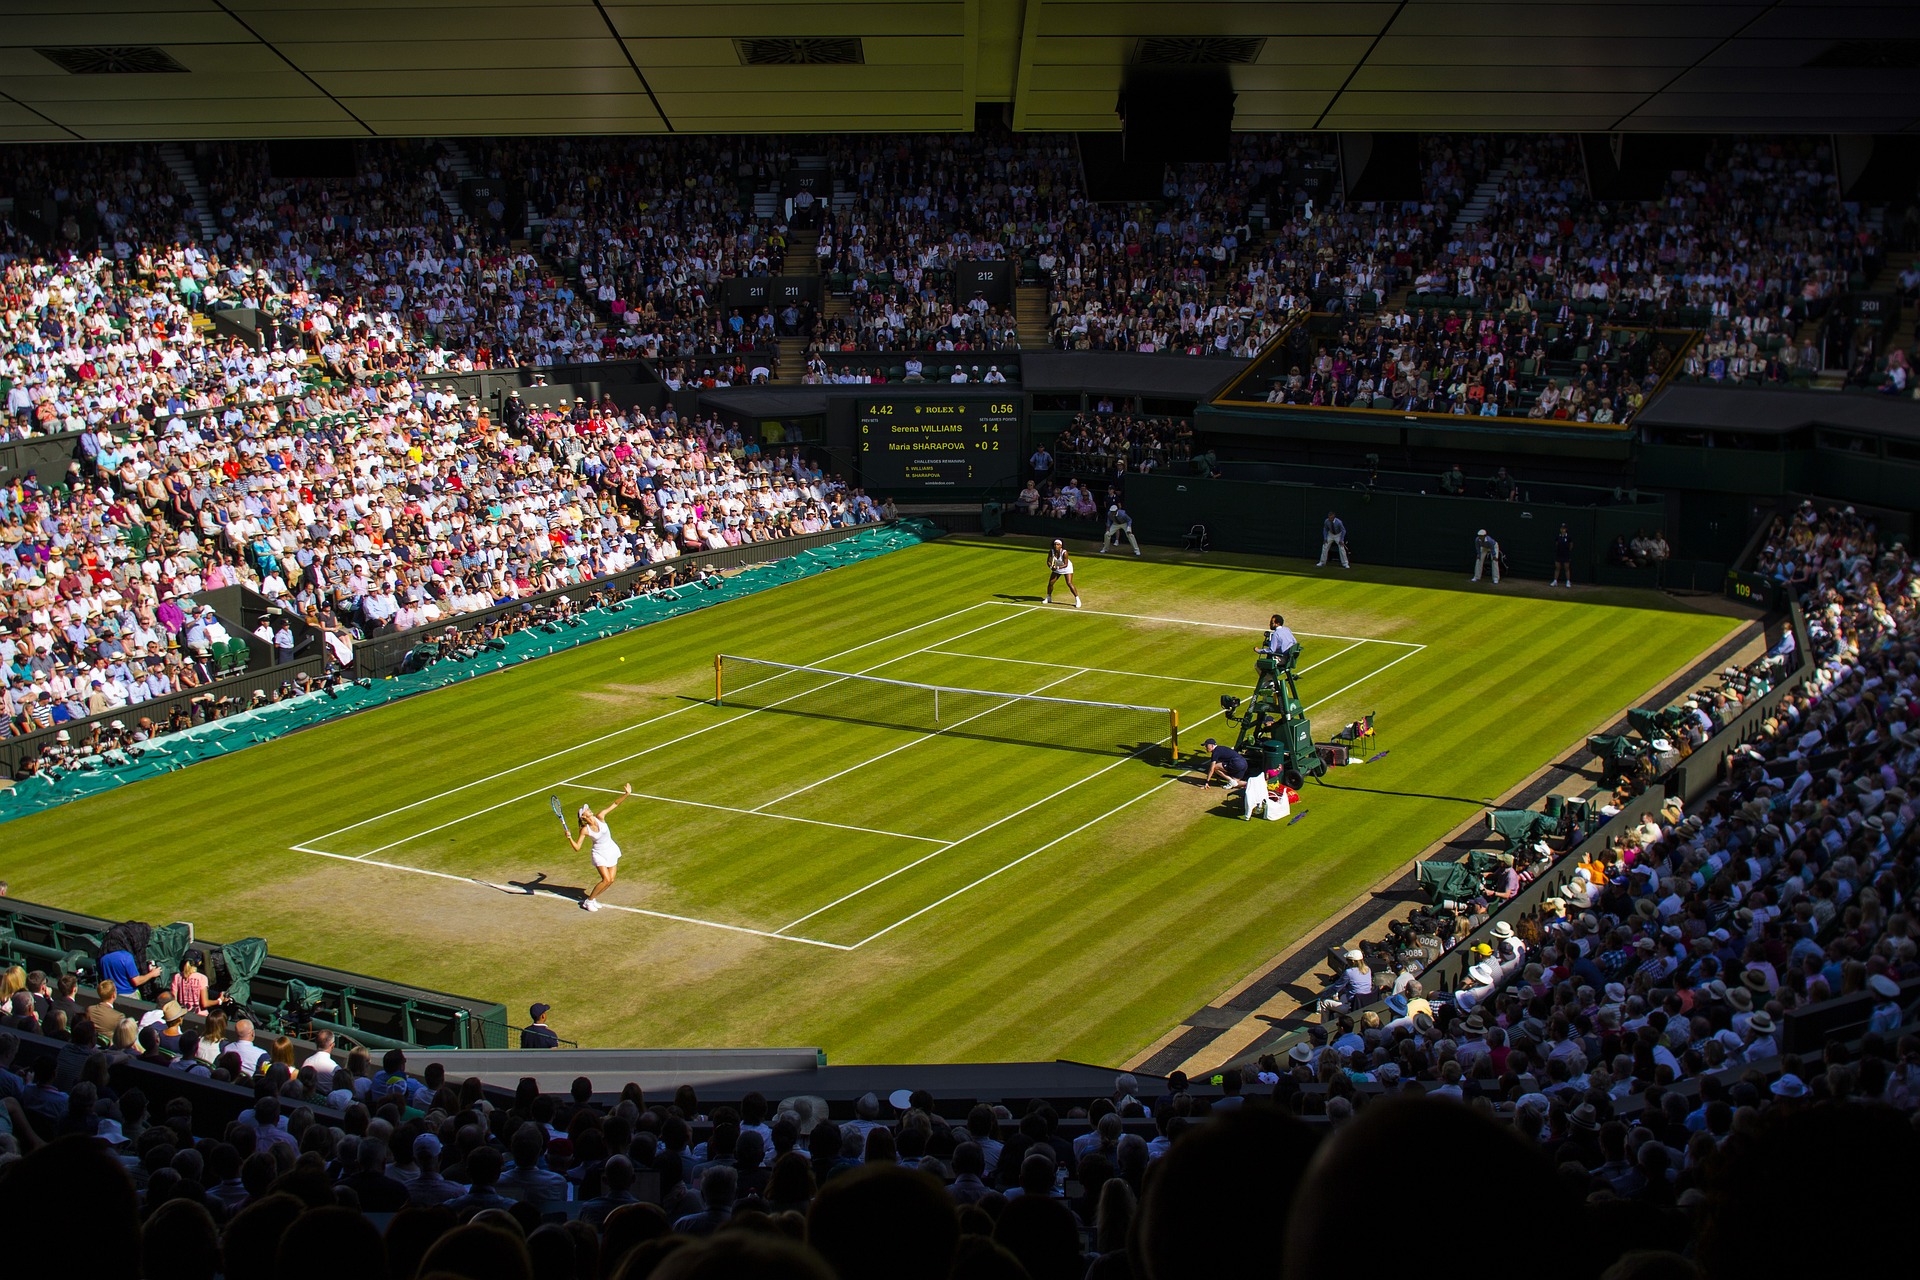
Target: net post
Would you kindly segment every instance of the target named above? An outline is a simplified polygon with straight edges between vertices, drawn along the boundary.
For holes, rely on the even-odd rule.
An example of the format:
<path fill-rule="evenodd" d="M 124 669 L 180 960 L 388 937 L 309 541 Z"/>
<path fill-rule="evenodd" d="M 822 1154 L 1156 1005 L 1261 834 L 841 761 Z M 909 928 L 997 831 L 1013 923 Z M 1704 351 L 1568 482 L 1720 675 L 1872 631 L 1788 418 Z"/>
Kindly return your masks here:
<path fill-rule="evenodd" d="M 723 689 L 723 655 L 716 654 L 714 661 L 714 686 L 715 692 L 714 701 L 716 706 L 722 705 Z"/>
<path fill-rule="evenodd" d="M 1179 756 L 1179 717 L 1177 708 L 1169 708 L 1170 732 L 1170 742 L 1173 759 L 1177 763 Z"/>

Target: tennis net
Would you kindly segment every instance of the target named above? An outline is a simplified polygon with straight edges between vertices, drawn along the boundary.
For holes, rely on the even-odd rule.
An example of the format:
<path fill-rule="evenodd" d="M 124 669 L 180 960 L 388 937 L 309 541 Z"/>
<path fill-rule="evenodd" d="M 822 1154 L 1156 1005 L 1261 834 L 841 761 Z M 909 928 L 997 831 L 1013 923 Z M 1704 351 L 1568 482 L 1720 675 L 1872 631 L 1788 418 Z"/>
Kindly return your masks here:
<path fill-rule="evenodd" d="M 1162 746 L 1178 758 L 1179 716 L 1174 708 L 929 684 L 721 653 L 715 660 L 715 704 L 992 741 L 1008 741 L 1102 754 L 1147 754 Z"/>

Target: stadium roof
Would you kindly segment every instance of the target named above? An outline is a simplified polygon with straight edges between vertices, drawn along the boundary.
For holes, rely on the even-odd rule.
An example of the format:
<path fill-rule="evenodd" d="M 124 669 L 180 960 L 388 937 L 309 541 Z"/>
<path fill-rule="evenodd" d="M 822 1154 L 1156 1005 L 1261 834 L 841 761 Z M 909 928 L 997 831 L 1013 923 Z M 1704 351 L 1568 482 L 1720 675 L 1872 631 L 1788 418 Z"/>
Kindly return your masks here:
<path fill-rule="evenodd" d="M 1145 63 L 1230 66 L 1240 129 L 1897 132 L 1920 127 L 1920 6 L 1900 0 L 1686 0 L 1676 3 L 1411 0 L 853 0 L 738 3 L 712 0 L 5 0 L 0 28 L 0 140 L 674 132 L 705 133 L 971 129 L 977 103 L 1009 103 L 1017 129 L 1116 130 L 1115 99 L 1127 66 Z"/>

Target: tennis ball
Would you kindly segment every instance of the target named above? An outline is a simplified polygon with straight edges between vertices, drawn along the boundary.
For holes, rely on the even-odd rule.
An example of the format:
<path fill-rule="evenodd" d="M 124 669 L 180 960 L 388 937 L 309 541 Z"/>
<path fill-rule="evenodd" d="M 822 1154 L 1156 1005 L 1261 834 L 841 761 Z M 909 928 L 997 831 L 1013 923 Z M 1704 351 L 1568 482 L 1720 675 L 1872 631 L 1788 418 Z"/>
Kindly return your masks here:
<path fill-rule="evenodd" d="M 620 656 L 619 659 L 620 662 L 625 662 L 626 660 L 624 656 Z"/>

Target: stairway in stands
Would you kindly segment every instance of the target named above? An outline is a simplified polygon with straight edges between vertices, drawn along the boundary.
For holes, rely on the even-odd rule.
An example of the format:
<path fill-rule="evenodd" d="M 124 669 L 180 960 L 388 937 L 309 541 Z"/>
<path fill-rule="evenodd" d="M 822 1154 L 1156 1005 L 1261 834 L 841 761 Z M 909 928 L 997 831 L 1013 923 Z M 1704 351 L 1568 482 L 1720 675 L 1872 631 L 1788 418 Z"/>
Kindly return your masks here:
<path fill-rule="evenodd" d="M 1486 178 L 1478 184 L 1456 215 L 1449 229 L 1448 239 L 1453 239 L 1466 234 L 1468 229 L 1481 221 L 1492 207 L 1501 186 L 1511 171 L 1512 162 L 1504 162 L 1487 174 Z"/>
<path fill-rule="evenodd" d="M 1049 288 L 1045 285 L 1020 284 L 1015 289 L 1015 317 L 1021 350 L 1028 351 L 1049 349 L 1050 343 Z"/>
<path fill-rule="evenodd" d="M 159 149 L 161 159 L 191 199 L 196 222 L 206 242 L 210 243 L 217 237 L 218 227 L 214 217 L 209 194 L 197 170 L 181 144 L 177 142 L 162 143 Z"/>
<path fill-rule="evenodd" d="M 819 276 L 819 269 L 816 249 L 819 239 L 817 231 L 810 229 L 789 229 L 786 249 L 779 270 L 781 276 Z M 782 336 L 777 339 L 778 356 L 772 379 L 775 385 L 797 386 L 802 383 L 805 367 L 806 337 Z"/>
<path fill-rule="evenodd" d="M 460 199 L 459 185 L 461 181 L 480 177 L 480 173 L 462 144 L 453 139 L 438 139 L 437 144 L 448 157 L 450 167 L 444 177 L 452 180 L 452 186 L 442 186 L 439 193 L 443 204 L 455 221 L 464 221 L 467 215 Z"/>
<path fill-rule="evenodd" d="M 1883 353 L 1902 348 L 1912 354 L 1920 337 L 1920 308 L 1903 304 L 1900 309 L 1898 325 L 1882 344 Z M 1888 253 L 1874 279 L 1868 282 L 1866 292 L 1881 294 L 1897 294 L 1900 289 L 1899 275 L 1915 260 L 1909 253 Z M 1867 221 L 1875 235 L 1884 243 L 1884 209 L 1871 210 Z M 1916 387 L 1916 398 L 1920 398 L 1920 387 Z"/>

